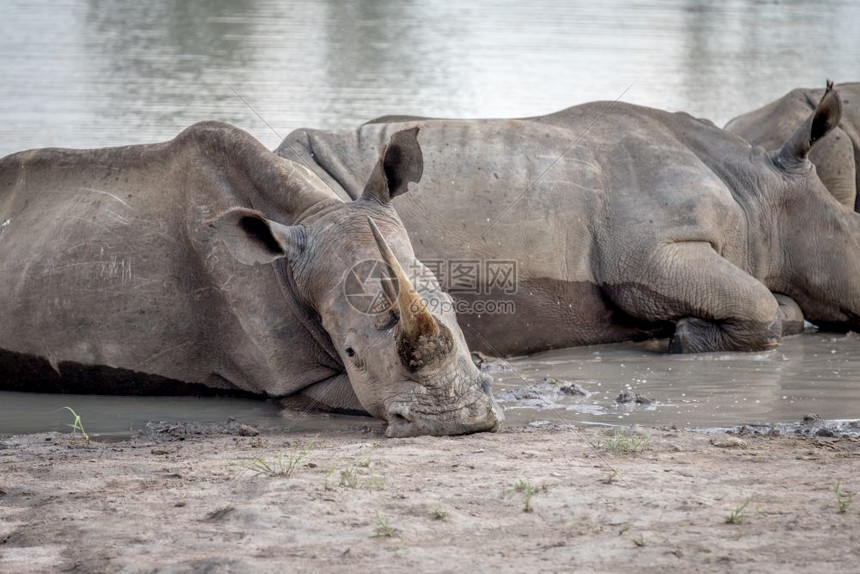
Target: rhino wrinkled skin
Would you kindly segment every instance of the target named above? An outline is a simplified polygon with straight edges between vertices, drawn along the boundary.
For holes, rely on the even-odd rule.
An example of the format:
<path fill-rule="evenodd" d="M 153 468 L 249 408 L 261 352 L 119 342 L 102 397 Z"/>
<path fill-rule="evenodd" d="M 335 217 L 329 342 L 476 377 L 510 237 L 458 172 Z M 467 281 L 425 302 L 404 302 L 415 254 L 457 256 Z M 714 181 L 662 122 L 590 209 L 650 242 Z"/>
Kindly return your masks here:
<path fill-rule="evenodd" d="M 503 417 L 489 390 L 490 380 L 475 368 L 454 313 L 433 313 L 415 304 L 404 310 L 396 305 L 371 314 L 350 305 L 344 293 L 344 277 L 357 262 L 382 259 L 384 249 L 389 265 L 418 266 L 406 232 L 389 200 L 421 177 L 421 154 L 414 130 L 393 132 L 377 155 L 377 167 L 366 179 L 362 197 L 344 202 L 302 164 L 279 159 L 242 130 L 215 121 L 193 125 L 168 143 L 93 150 L 42 149 L 14 154 L 0 160 L 0 380 L 3 388 L 68 392 L 177 393 L 215 388 L 294 399 L 344 412 L 365 412 L 389 421 L 387 435 L 450 434 L 497 429 Z M 422 298 L 447 297 L 433 281 L 414 287 Z M 401 282 L 397 287 L 408 295 L 414 286 Z M 408 353 L 424 353 L 418 364 Z"/>
<path fill-rule="evenodd" d="M 837 128 L 823 138 L 810 152 L 809 159 L 816 167 L 819 176 L 824 184 L 837 200 L 848 208 L 860 212 L 860 197 L 857 192 L 860 182 L 860 83 L 845 83 L 837 86 L 843 102 L 842 116 Z M 726 124 L 725 129 L 747 140 L 750 144 L 771 149 L 787 139 L 799 123 L 811 113 L 824 95 L 825 89 L 794 89 L 781 98 L 763 107 L 735 118 Z"/>
<path fill-rule="evenodd" d="M 410 234 L 415 252 L 422 261 L 451 259 L 485 261 L 516 260 L 518 277 L 516 293 L 458 293 L 458 304 L 489 298 L 514 302 L 514 313 L 474 313 L 467 305 L 458 318 L 471 349 L 497 355 L 521 354 L 556 348 L 671 335 L 670 352 L 753 351 L 774 348 L 785 334 L 800 332 L 804 317 L 822 327 L 842 330 L 860 327 L 860 221 L 829 194 L 806 155 L 838 125 L 842 106 L 837 90 L 829 90 L 814 110 L 796 121 L 793 132 L 770 150 L 754 147 L 738 137 L 690 115 L 613 102 L 585 103 L 546 116 L 518 119 L 447 120 L 404 116 L 386 116 L 355 129 L 332 131 L 300 129 L 290 134 L 275 153 L 291 159 L 303 159 L 344 198 L 358 197 L 377 153 L 391 132 L 417 126 L 426 164 L 421 182 L 393 202 Z"/>

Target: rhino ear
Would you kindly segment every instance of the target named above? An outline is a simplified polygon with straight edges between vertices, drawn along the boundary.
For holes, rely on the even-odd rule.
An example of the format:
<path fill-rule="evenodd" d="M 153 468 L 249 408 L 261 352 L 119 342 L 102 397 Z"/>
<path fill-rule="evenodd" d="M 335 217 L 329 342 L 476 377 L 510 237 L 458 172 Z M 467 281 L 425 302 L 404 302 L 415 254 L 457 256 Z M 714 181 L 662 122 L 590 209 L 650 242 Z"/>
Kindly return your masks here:
<path fill-rule="evenodd" d="M 281 258 L 297 255 L 301 250 L 304 243 L 304 232 L 298 226 L 288 226 L 266 219 L 259 211 L 243 208 L 233 208 L 204 223 L 216 229 L 231 254 L 240 262 L 248 265 L 270 263 Z"/>
<path fill-rule="evenodd" d="M 423 173 L 423 154 L 417 140 L 419 128 L 415 127 L 397 132 L 392 135 L 388 144 L 383 151 L 362 194 L 363 199 L 374 200 L 383 204 L 389 203 L 391 199 L 407 191 L 408 182 L 419 182 Z"/>
<path fill-rule="evenodd" d="M 801 161 L 806 158 L 813 145 L 837 127 L 841 119 L 842 111 L 842 101 L 832 81 L 828 80 L 825 93 L 814 111 L 785 143 L 778 153 L 779 158 L 785 161 Z"/>

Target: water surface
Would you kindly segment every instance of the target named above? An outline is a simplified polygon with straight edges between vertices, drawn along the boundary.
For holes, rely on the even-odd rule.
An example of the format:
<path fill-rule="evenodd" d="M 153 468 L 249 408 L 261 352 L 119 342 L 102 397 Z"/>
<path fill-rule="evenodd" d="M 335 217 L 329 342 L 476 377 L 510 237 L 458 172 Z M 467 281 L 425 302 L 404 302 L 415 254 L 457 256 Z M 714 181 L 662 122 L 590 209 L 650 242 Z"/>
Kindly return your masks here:
<path fill-rule="evenodd" d="M 735 115 L 758 106 L 799 85 L 823 87 L 826 76 L 841 81 L 860 79 L 860 4 L 849 0 L 825 2 L 694 1 L 690 0 L 575 2 L 489 0 L 482 2 L 386 0 L 372 2 L 326 1 L 174 0 L 143 2 L 112 0 L 2 0 L 0 8 L 0 155 L 36 146 L 94 147 L 166 140 L 197 120 L 218 119 L 242 126 L 273 149 L 292 128 L 305 127 L 330 128 L 351 126 L 381 114 L 404 113 L 453 117 L 495 117 L 539 115 L 586 101 L 615 98 L 711 118 L 721 125 Z"/>
<path fill-rule="evenodd" d="M 860 418 L 860 335 L 816 333 L 786 337 L 777 350 L 761 353 L 721 353 L 690 355 L 665 355 L 665 340 L 566 349 L 512 360 L 507 365 L 513 369 L 493 373 L 497 393 L 533 385 L 548 377 L 575 382 L 590 394 L 583 398 L 566 398 L 553 405 L 543 404 L 540 409 L 518 407 L 516 402 L 506 403 L 508 421 L 515 424 L 544 420 L 556 423 L 564 421 L 594 424 L 613 424 L 676 425 L 680 427 L 724 427 L 753 423 L 796 422 L 811 412 L 829 420 Z M 652 400 L 652 405 L 618 404 L 615 399 L 624 391 Z"/>

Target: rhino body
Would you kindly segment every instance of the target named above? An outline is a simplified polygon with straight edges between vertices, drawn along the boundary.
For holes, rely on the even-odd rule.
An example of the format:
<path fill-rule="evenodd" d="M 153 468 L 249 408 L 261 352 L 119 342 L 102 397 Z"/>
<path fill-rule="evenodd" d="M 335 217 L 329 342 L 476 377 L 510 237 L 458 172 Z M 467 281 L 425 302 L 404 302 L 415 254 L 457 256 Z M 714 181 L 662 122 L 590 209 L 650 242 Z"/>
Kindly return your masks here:
<path fill-rule="evenodd" d="M 168 143 L 97 150 L 45 149 L 19 153 L 0 160 L 0 380 L 1 388 L 34 391 L 147 393 L 154 390 L 174 394 L 208 388 L 295 399 L 340 411 L 366 412 L 389 421 L 389 435 L 442 434 L 495 429 L 503 418 L 489 392 L 489 382 L 472 364 L 454 315 L 416 311 L 445 349 L 417 367 L 403 360 L 404 340 L 416 348 L 430 340 L 429 331 L 404 333 L 403 323 L 413 315 L 387 307 L 383 317 L 357 311 L 345 301 L 343 281 L 351 265 L 388 254 L 391 265 L 416 264 L 408 238 L 389 198 L 406 190 L 406 182 L 420 178 L 420 153 L 413 135 L 393 136 L 362 199 L 345 203 L 303 166 L 277 157 L 244 132 L 226 124 L 209 122 L 195 125 Z M 419 293 L 432 296 L 439 286 L 425 285 Z"/>
<path fill-rule="evenodd" d="M 681 113 L 671 113 L 622 103 L 598 102 L 577 106 L 546 116 L 520 119 L 448 120 L 401 116 L 385 117 L 352 130 L 324 131 L 301 129 L 290 134 L 276 152 L 286 158 L 303 158 L 345 198 L 357 197 L 374 156 L 391 131 L 419 125 L 426 166 L 421 182 L 394 203 L 410 234 L 417 257 L 423 260 L 517 261 L 517 293 L 457 293 L 461 324 L 471 348 L 495 355 L 521 354 L 562 347 L 671 335 L 670 350 L 680 352 L 769 349 L 785 334 L 800 331 L 804 313 L 809 320 L 840 329 L 857 328 L 860 309 L 859 261 L 860 225 L 857 215 L 845 212 L 827 192 L 805 158 L 810 146 L 837 121 L 841 105 L 835 92 L 821 105 L 817 116 L 798 123 L 796 137 L 778 152 L 767 153 L 703 120 Z M 515 313 L 473 313 L 468 304 L 488 297 L 514 301 Z"/>
<path fill-rule="evenodd" d="M 850 209 L 860 212 L 860 197 L 857 192 L 860 187 L 860 83 L 845 83 L 838 86 L 843 102 L 843 113 L 837 129 L 825 137 L 814 147 L 809 156 L 810 161 L 816 166 L 818 174 L 824 184 L 838 201 Z M 791 136 L 797 125 L 807 117 L 824 95 L 824 89 L 794 89 L 781 98 L 758 109 L 735 118 L 726 124 L 725 129 L 743 138 L 751 144 L 773 150 Z"/>

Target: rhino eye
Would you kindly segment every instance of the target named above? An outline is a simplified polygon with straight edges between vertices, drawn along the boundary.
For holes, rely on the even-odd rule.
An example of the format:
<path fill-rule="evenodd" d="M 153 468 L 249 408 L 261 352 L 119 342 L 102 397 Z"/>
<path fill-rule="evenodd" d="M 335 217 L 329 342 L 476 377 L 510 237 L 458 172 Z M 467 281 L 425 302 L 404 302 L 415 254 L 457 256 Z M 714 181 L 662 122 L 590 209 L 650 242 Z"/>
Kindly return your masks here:
<path fill-rule="evenodd" d="M 355 356 L 355 350 L 351 347 L 347 347 L 345 351 L 347 356 L 350 357 L 350 358 Z"/>
<path fill-rule="evenodd" d="M 399 316 L 395 311 L 391 311 L 386 314 L 379 317 L 376 321 L 375 327 L 379 330 L 387 330 L 393 328 L 399 321 Z"/>

